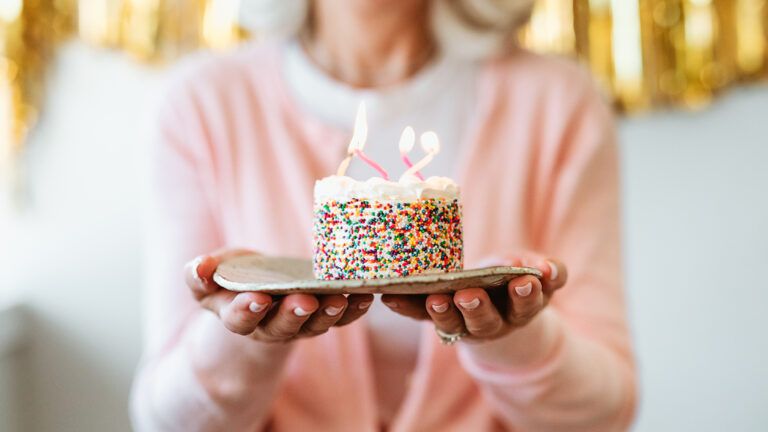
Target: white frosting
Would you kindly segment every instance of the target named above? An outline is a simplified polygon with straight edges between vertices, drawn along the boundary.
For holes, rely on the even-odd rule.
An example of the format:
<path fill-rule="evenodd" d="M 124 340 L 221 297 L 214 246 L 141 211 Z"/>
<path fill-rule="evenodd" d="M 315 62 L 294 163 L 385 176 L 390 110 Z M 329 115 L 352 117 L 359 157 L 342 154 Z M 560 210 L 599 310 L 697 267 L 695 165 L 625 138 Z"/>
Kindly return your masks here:
<path fill-rule="evenodd" d="M 337 176 L 333 175 L 316 181 L 314 191 L 315 202 L 321 202 L 331 200 L 343 201 L 355 198 L 383 201 L 402 201 L 407 202 L 419 199 L 430 198 L 459 199 L 459 188 L 454 181 L 446 177 L 430 177 L 423 181 L 415 177 L 403 177 L 397 182 L 389 181 L 379 177 L 372 177 L 365 181 L 359 181 L 347 176 Z"/>

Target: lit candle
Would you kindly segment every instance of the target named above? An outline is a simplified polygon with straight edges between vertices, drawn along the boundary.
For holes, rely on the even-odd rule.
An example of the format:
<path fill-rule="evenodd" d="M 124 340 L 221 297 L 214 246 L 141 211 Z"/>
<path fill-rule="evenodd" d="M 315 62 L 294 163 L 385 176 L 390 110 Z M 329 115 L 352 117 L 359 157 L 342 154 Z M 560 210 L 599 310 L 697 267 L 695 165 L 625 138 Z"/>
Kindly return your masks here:
<path fill-rule="evenodd" d="M 438 154 L 440 149 L 439 140 L 436 133 L 431 131 L 429 131 L 422 134 L 420 138 L 420 142 L 423 149 L 426 153 L 426 156 L 414 164 L 403 174 L 402 178 L 413 176 L 430 163 L 434 156 Z"/>
<path fill-rule="evenodd" d="M 399 142 L 399 149 L 401 156 L 401 158 L 407 167 L 411 168 L 413 165 L 411 161 L 408 156 L 408 154 L 412 149 L 414 145 L 415 141 L 415 133 L 412 127 L 409 126 L 404 129 Z M 415 172 L 416 177 L 423 181 L 425 179 L 420 172 Z"/>
<path fill-rule="evenodd" d="M 388 174 L 381 166 L 364 154 L 363 150 L 367 137 L 367 123 L 365 106 L 362 101 L 358 107 L 353 131 L 353 135 L 350 141 L 347 151 L 347 155 L 340 164 L 337 170 L 337 176 L 344 176 L 353 156 L 356 156 L 377 171 L 385 180 L 389 180 Z"/>

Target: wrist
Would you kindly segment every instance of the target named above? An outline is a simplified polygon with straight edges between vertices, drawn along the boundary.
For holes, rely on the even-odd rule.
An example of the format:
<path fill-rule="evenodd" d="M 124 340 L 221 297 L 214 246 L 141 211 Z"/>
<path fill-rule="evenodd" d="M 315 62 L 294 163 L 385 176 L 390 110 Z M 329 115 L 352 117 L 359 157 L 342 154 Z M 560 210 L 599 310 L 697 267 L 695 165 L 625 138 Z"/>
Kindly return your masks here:
<path fill-rule="evenodd" d="M 184 346 L 191 359 L 191 365 L 197 379 L 214 399 L 230 401 L 234 403 L 247 399 L 255 383 L 268 388 L 267 382 L 277 381 L 294 344 L 287 343 L 283 344 L 259 342 L 248 337 L 236 334 L 226 329 L 216 316 L 205 311 L 198 315 L 188 330 Z"/>
<path fill-rule="evenodd" d="M 236 334 L 227 329 L 217 317 L 207 311 L 201 311 L 194 319 L 186 334 L 186 345 L 198 365 L 204 366 L 210 362 L 212 366 L 219 367 L 223 364 L 233 363 L 262 364 L 270 364 L 283 361 L 292 350 L 293 343 L 268 343 L 255 340 L 247 336 Z"/>
<path fill-rule="evenodd" d="M 555 311 L 550 308 L 546 308 L 525 326 L 514 330 L 506 335 L 494 340 L 479 342 L 467 342 L 461 344 L 460 349 L 473 360 L 483 365 L 496 366 L 507 369 L 524 369 L 545 361 L 556 349 L 561 340 L 562 331 L 561 324 Z"/>

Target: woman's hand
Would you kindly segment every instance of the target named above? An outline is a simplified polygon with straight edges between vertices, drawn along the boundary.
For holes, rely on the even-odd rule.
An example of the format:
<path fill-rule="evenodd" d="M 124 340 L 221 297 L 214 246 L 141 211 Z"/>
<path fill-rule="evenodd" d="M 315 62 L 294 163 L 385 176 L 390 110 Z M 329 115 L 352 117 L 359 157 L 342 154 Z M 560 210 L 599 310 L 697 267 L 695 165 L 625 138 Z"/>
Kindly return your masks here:
<path fill-rule="evenodd" d="M 513 279 L 505 288 L 500 287 L 487 291 L 481 288 L 464 289 L 453 294 L 435 294 L 427 296 L 389 295 L 382 296 L 382 301 L 394 312 L 417 319 L 431 319 L 439 330 L 448 334 L 463 334 L 463 340 L 478 341 L 493 340 L 504 336 L 516 329 L 527 325 L 547 304 L 555 291 L 563 287 L 567 279 L 567 271 L 565 266 L 557 260 L 528 256 L 514 258 L 506 261 L 504 265 L 535 267 L 544 274 L 541 280 L 533 276 L 524 276 Z"/>
<path fill-rule="evenodd" d="M 286 342 L 298 338 L 315 336 L 327 332 L 330 327 L 349 324 L 365 314 L 374 299 L 371 294 L 350 295 L 346 297 L 342 294 L 318 296 L 299 294 L 275 297 L 263 293 L 251 292 L 233 292 L 222 288 L 213 281 L 213 275 L 220 262 L 235 256 L 254 253 L 246 250 L 228 250 L 198 257 L 186 265 L 185 270 L 187 284 L 200 305 L 216 314 L 225 326 L 230 331 L 264 342 Z"/>

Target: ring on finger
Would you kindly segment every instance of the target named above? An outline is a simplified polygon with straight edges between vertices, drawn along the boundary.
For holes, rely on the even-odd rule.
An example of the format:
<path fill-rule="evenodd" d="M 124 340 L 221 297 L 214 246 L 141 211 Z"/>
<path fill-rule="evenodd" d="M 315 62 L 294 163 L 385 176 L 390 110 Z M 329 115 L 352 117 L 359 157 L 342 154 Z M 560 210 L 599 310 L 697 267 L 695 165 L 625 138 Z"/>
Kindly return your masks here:
<path fill-rule="evenodd" d="M 467 335 L 467 332 L 451 333 L 447 333 L 436 327 L 435 330 L 442 344 L 448 346 L 453 345 Z"/>

